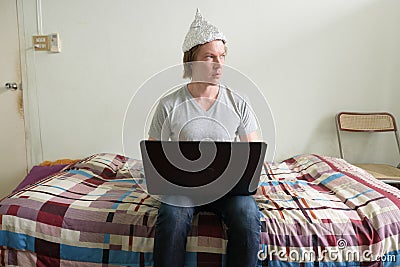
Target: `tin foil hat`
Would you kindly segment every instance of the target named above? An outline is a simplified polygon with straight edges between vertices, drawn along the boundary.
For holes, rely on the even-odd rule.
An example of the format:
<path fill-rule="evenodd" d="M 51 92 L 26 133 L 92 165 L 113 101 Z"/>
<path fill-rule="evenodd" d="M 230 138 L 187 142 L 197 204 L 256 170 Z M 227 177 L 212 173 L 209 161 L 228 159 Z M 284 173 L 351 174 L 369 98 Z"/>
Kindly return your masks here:
<path fill-rule="evenodd" d="M 215 26 L 211 24 L 211 23 L 204 19 L 198 8 L 197 10 L 194 21 L 193 21 L 185 38 L 182 48 L 183 52 L 187 52 L 188 51 L 195 46 L 200 44 L 204 44 L 216 40 L 221 40 L 226 42 L 226 38 L 222 32 Z"/>

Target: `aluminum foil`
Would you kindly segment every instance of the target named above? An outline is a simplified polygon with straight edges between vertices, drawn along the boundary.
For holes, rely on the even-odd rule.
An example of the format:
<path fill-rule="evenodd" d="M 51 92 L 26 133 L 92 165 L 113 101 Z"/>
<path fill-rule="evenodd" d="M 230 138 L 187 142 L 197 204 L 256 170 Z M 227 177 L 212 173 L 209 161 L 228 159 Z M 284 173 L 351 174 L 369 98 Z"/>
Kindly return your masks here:
<path fill-rule="evenodd" d="M 204 44 L 216 40 L 222 40 L 226 43 L 226 38 L 224 34 L 215 26 L 211 24 L 211 23 L 204 19 L 198 8 L 197 10 L 194 21 L 193 21 L 185 38 L 182 48 L 183 52 L 188 51 L 195 46 L 200 44 Z"/>

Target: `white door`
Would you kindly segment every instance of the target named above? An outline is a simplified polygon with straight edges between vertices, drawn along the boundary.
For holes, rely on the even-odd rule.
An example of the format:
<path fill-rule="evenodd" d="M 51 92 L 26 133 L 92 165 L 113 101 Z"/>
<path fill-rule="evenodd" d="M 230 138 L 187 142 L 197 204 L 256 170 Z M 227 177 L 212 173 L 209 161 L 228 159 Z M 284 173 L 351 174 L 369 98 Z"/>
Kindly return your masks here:
<path fill-rule="evenodd" d="M 21 84 L 21 72 L 17 12 L 17 0 L 0 0 L 0 35 L 1 39 L 0 50 L 0 198 L 5 196 L 15 188 L 27 173 L 27 163 L 25 137 L 23 113 L 20 109 L 22 99 Z M 15 82 L 19 88 L 16 90 L 6 88 L 7 83 L 11 85 Z"/>

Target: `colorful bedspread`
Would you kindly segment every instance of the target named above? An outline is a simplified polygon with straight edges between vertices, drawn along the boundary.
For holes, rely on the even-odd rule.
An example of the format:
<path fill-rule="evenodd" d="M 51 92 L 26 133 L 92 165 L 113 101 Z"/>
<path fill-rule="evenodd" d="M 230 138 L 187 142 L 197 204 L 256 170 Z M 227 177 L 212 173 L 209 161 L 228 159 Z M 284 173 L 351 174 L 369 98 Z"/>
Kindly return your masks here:
<path fill-rule="evenodd" d="M 118 155 L 104 153 L 94 155 L 69 166 L 57 173 L 4 198 L 0 203 L 0 266 L 153 266 L 152 253 L 154 237 L 154 229 L 159 203 L 143 191 L 144 183 L 141 162 Z M 300 155 L 279 163 L 265 163 L 259 188 L 255 197 L 260 210 L 262 225 L 259 259 L 259 266 L 400 266 L 400 191 L 375 179 L 367 173 L 339 159 L 310 155 Z M 203 212 L 195 216 L 188 240 L 186 260 L 187 266 L 224 266 L 227 240 L 226 228 L 215 214 Z"/>

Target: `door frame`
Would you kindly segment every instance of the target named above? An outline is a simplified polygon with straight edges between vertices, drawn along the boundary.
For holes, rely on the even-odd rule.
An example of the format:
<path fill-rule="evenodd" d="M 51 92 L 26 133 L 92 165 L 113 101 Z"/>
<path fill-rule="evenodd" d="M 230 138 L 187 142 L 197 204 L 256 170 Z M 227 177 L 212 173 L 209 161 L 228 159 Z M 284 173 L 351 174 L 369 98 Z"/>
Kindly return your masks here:
<path fill-rule="evenodd" d="M 36 77 L 35 58 L 32 41 L 32 38 L 28 37 L 32 35 L 29 31 L 26 33 L 25 20 L 28 9 L 33 7 L 32 1 L 16 0 L 17 8 L 17 19 L 18 27 L 19 45 L 21 80 L 21 87 L 23 99 L 23 109 L 24 119 L 25 135 L 26 151 L 28 171 L 35 165 L 36 165 L 43 161 L 43 153 L 42 144 L 38 101 L 37 100 L 37 86 Z M 32 18 L 27 22 L 37 24 Z"/>

